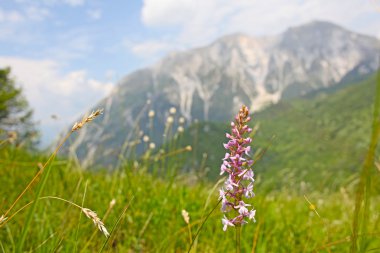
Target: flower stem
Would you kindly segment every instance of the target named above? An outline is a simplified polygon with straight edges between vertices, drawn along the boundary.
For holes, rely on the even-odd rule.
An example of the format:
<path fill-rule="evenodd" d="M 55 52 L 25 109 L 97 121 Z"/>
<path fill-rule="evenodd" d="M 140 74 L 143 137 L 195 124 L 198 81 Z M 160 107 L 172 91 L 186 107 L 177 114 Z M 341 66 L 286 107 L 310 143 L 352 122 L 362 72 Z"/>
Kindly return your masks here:
<path fill-rule="evenodd" d="M 241 233 L 241 226 L 236 226 L 236 253 L 240 253 L 241 251 L 241 245 L 240 241 Z"/>

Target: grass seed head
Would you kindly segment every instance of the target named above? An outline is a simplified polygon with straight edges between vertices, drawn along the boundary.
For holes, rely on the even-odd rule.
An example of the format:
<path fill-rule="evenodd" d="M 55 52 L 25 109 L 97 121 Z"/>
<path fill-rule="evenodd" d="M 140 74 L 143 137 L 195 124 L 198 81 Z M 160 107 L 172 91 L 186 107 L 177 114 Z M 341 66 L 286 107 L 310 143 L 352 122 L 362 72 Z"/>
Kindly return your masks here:
<path fill-rule="evenodd" d="M 76 122 L 72 128 L 72 132 L 76 131 L 80 129 L 87 123 L 92 121 L 97 117 L 103 113 L 103 109 L 99 109 L 97 110 L 92 112 L 88 117 L 84 117 L 80 122 Z"/>
<path fill-rule="evenodd" d="M 114 199 L 113 198 L 110 202 L 109 207 L 112 208 L 114 208 L 112 207 L 116 204 L 116 200 Z"/>
<path fill-rule="evenodd" d="M 0 217 L 0 224 L 1 224 L 8 219 L 8 218 L 3 215 L 1 216 Z"/>
<path fill-rule="evenodd" d="M 190 219 L 189 214 L 186 210 L 183 209 L 182 212 L 182 216 L 186 224 L 189 224 Z"/>
<path fill-rule="evenodd" d="M 83 213 L 85 213 L 85 215 L 93 221 L 93 222 L 103 234 L 107 237 L 110 235 L 104 224 L 101 220 L 97 215 L 96 212 L 93 211 L 87 208 L 82 208 Z"/>

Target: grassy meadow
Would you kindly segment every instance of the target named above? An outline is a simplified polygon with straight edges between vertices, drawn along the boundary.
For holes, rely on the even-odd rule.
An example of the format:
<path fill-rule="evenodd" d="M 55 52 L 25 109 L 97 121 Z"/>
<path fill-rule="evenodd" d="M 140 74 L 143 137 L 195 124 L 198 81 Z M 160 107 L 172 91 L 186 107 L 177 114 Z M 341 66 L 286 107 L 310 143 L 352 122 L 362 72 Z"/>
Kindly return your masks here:
<path fill-rule="evenodd" d="M 221 146 L 226 139 L 223 133 L 227 128 L 219 124 L 208 133 L 199 136 L 195 146 L 189 132 L 185 132 L 181 139 L 174 145 L 165 145 L 163 153 L 152 152 L 149 148 L 139 159 L 123 159 L 120 167 L 112 172 L 83 170 L 77 162 L 58 156 L 27 151 L 5 140 L 0 144 L 0 252 L 189 252 L 234 252 L 236 247 L 234 227 L 223 232 L 221 220 L 223 214 L 219 211 L 218 192 L 225 178 L 218 177 Z M 256 116 L 261 124 L 252 146 L 258 160 L 254 167 L 256 181 L 254 191 L 256 195 L 250 202 L 257 210 L 256 223 L 250 223 L 242 227 L 241 240 L 241 252 L 380 252 L 380 224 L 379 151 L 376 147 L 379 135 L 380 83 L 376 92 L 373 78 L 360 86 L 363 93 L 358 95 L 351 86 L 327 98 L 325 93 L 306 104 L 302 99 L 290 102 L 292 107 L 309 114 L 310 121 L 300 121 L 299 114 L 290 113 L 287 106 L 277 105 Z M 108 239 L 82 211 L 82 207 L 95 211 L 110 233 Z M 220 149 L 211 162 L 202 163 L 201 153 L 214 149 Z M 182 167 L 189 159 L 195 163 L 196 169 L 183 172 Z M 310 134 L 314 126 L 326 131 L 322 134 Z M 182 209 L 188 212 L 191 221 L 187 224 L 182 215 Z M 205 167 L 209 167 L 205 174 L 199 172 Z M 87 122 L 77 129 L 86 127 L 92 122 Z M 280 137 L 271 142 L 273 135 Z M 279 124 L 269 124 L 275 120 Z M 333 108 L 326 112 L 325 107 Z M 253 124 L 257 121 L 254 115 Z"/>

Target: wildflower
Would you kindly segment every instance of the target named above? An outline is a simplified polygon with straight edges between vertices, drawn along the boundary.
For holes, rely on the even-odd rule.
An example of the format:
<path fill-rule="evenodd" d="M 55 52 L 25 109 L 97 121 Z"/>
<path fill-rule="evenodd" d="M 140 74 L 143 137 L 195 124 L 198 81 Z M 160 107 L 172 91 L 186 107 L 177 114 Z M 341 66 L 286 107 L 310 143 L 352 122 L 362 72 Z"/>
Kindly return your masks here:
<path fill-rule="evenodd" d="M 256 210 L 251 210 L 249 213 L 248 219 L 249 217 L 249 219 L 254 221 L 255 222 L 256 222 L 255 218 Z"/>
<path fill-rule="evenodd" d="M 225 213 L 234 211 L 236 217 L 229 219 L 225 216 L 222 220 L 223 225 L 223 229 L 225 232 L 228 226 L 240 226 L 247 223 L 251 220 L 255 221 L 256 210 L 252 209 L 248 209 L 251 205 L 244 202 L 243 197 L 248 199 L 254 197 L 253 187 L 254 179 L 254 173 L 251 168 L 253 161 L 249 156 L 251 149 L 250 145 L 252 138 L 245 136 L 251 132 L 253 128 L 249 128 L 247 124 L 250 120 L 248 108 L 243 105 L 238 114 L 235 117 L 235 121 L 231 123 L 231 133 L 226 133 L 226 138 L 228 138 L 228 142 L 223 144 L 224 147 L 227 151 L 222 161 L 220 169 L 220 174 L 228 173 L 228 176 L 223 187 L 219 192 L 219 199 L 222 203 L 221 211 Z"/>
<path fill-rule="evenodd" d="M 179 119 L 179 123 L 182 124 L 186 123 L 185 122 L 185 118 L 184 117 L 180 117 Z"/>
<path fill-rule="evenodd" d="M 226 218 L 226 216 L 224 216 L 224 218 L 222 220 L 223 227 L 223 231 L 226 231 L 227 230 L 227 226 L 235 226 L 230 220 Z"/>
<path fill-rule="evenodd" d="M 252 198 L 254 196 L 253 189 L 253 183 L 251 183 L 245 188 L 244 189 L 244 196 L 247 198 Z"/>
<path fill-rule="evenodd" d="M 235 205 L 234 208 L 239 210 L 237 211 L 242 215 L 243 215 L 247 213 L 248 213 L 248 209 L 245 207 L 250 206 L 252 205 L 244 203 L 244 201 L 239 201 L 239 203 L 236 207 Z"/>

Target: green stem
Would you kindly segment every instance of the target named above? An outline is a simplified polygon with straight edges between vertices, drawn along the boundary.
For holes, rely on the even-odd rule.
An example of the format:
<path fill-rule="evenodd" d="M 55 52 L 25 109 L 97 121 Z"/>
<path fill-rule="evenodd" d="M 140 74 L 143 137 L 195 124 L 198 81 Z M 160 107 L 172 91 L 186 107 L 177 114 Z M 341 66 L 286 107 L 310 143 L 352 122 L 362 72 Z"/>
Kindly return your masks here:
<path fill-rule="evenodd" d="M 111 237 L 114 233 L 115 232 L 117 227 L 124 215 L 127 210 L 132 202 L 134 198 L 134 196 L 133 195 L 129 202 L 125 207 L 119 216 L 116 222 L 112 228 L 110 232 L 110 234 L 107 238 L 99 252 L 100 253 L 102 253 L 107 245 Z"/>
<path fill-rule="evenodd" d="M 194 239 L 193 239 L 189 248 L 188 253 L 190 253 L 191 249 L 199 234 L 203 227 L 203 226 L 210 216 L 215 210 L 218 206 L 221 203 L 222 199 L 220 199 L 211 211 L 210 211 L 201 224 L 195 235 Z"/>
<path fill-rule="evenodd" d="M 39 184 L 36 196 L 31 208 L 29 211 L 26 222 L 25 223 L 24 228 L 22 232 L 21 238 L 18 244 L 17 245 L 16 252 L 22 252 L 23 247 L 26 237 L 27 233 L 29 229 L 32 218 L 34 216 L 36 209 L 38 201 L 41 195 L 43 189 L 46 184 L 48 178 L 51 170 L 51 164 L 53 163 L 50 163 L 47 168 L 46 171 L 46 172 L 43 176 L 41 184 Z"/>
<path fill-rule="evenodd" d="M 240 253 L 241 251 L 241 240 L 240 242 L 241 234 L 241 226 L 239 225 L 240 226 L 236 226 L 236 253 Z"/>

